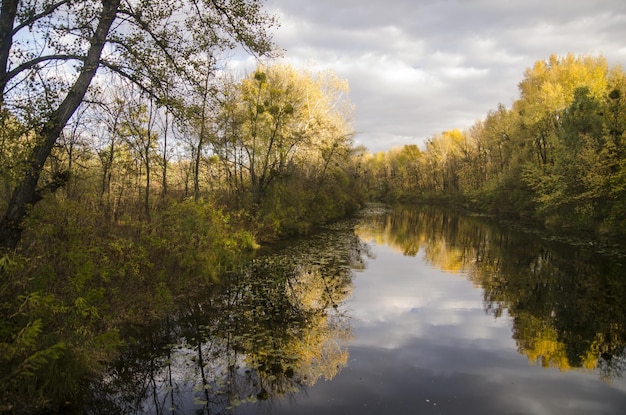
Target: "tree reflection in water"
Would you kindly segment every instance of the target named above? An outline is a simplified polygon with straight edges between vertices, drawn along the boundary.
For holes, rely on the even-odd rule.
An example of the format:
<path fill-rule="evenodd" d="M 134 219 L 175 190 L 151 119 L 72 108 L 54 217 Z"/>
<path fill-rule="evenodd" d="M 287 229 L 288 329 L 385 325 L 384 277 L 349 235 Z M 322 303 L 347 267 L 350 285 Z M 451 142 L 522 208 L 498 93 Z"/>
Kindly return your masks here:
<path fill-rule="evenodd" d="M 464 215 L 435 208 L 398 207 L 386 215 L 375 217 L 357 227 L 357 234 L 365 240 L 373 240 L 399 250 L 405 255 L 414 256 L 421 253 L 432 265 L 451 272 L 461 272 L 484 292 L 484 305 L 486 312 L 500 318 L 506 310 L 513 321 L 513 337 L 516 341 L 519 352 L 525 354 L 531 363 L 562 370 L 577 369 L 596 370 L 601 378 L 608 381 L 623 374 L 626 367 L 626 283 L 623 265 L 591 247 L 543 240 L 531 234 L 499 227 L 484 218 Z"/>
<path fill-rule="evenodd" d="M 354 235 L 352 222 L 269 255 L 260 256 L 240 272 L 225 275 L 220 283 L 179 301 L 180 307 L 172 313 L 168 320 L 151 326 L 130 329 L 123 336 L 128 339 L 128 346 L 103 379 L 93 384 L 88 412 L 92 414 L 129 413 L 228 413 L 235 407 L 248 404 L 269 405 L 275 399 L 290 396 L 321 379 L 331 379 L 346 364 L 348 356 L 347 345 L 351 337 L 349 321 L 341 305 L 351 293 L 353 269 L 363 268 L 363 256 L 367 254 L 367 247 Z"/>
<path fill-rule="evenodd" d="M 384 211 L 374 209 L 361 220 L 353 233 L 353 224 L 347 224 L 270 254 L 260 256 L 241 272 L 224 276 L 221 283 L 180 299 L 167 321 L 121 333 L 129 345 L 103 380 L 93 384 L 88 413 L 230 413 L 237 407 L 249 405 L 267 406 L 286 397 L 296 398 L 296 393 L 321 380 L 333 378 L 348 361 L 347 345 L 351 337 L 350 321 L 341 305 L 350 296 L 354 270 L 363 269 L 364 259 L 371 255 L 365 241 L 373 240 L 396 249 L 408 256 L 420 255 L 432 265 L 467 278 L 483 291 L 485 311 L 496 318 L 511 317 L 513 337 L 519 352 L 527 356 L 530 363 L 548 368 L 595 371 L 601 379 L 609 381 L 622 375 L 626 367 L 626 283 L 621 263 L 591 247 L 543 240 L 528 233 L 504 229 L 483 218 L 462 215 L 437 209 L 410 207 Z"/>

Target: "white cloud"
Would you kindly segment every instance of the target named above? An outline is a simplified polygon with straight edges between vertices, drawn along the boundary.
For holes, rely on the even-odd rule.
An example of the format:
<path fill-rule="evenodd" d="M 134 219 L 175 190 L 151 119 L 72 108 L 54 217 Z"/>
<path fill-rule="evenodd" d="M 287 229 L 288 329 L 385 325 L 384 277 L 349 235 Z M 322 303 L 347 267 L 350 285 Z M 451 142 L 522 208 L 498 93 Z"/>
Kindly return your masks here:
<path fill-rule="evenodd" d="M 353 299 L 347 305 L 357 336 L 352 346 L 365 346 L 390 349 L 399 348 L 418 339 L 437 339 L 447 341 L 483 344 L 485 348 L 492 348 L 517 350 L 510 336 L 510 320 L 506 315 L 498 319 L 485 315 L 481 290 L 475 288 L 471 282 L 462 274 L 447 273 L 426 265 L 423 257 L 403 256 L 387 247 L 371 244 L 377 259 L 368 264 L 366 272 L 357 274 L 354 283 Z"/>
<path fill-rule="evenodd" d="M 388 149 L 395 145 L 421 142 L 428 137 L 443 130 L 468 127 L 500 103 L 508 105 L 518 96 L 517 85 L 522 79 L 525 68 L 553 54 L 604 54 L 611 65 L 621 64 L 626 68 L 626 47 L 622 46 L 626 35 L 626 3 L 622 0 L 586 0 L 573 2 L 569 0 L 388 0 L 383 2 L 371 0 L 320 0 L 313 2 L 295 2 L 288 0 L 268 0 L 267 7 L 270 12 L 275 12 L 283 25 L 274 35 L 277 44 L 286 50 L 285 60 L 301 66 L 315 65 L 319 68 L 331 68 L 350 82 L 352 100 L 356 107 L 355 127 L 358 133 L 357 139 L 373 151 Z"/>

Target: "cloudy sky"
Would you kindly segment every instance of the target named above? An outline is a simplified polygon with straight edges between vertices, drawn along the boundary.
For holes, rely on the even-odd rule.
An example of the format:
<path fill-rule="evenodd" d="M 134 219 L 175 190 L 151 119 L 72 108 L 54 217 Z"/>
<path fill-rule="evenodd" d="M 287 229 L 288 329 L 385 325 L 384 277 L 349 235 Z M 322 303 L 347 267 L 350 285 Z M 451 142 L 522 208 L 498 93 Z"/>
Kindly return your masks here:
<path fill-rule="evenodd" d="M 509 106 L 518 96 L 517 84 L 522 80 L 525 69 L 553 54 L 562 55 L 566 53 L 604 55 L 611 66 L 619 64 L 626 68 L 626 0 L 311 0 L 266 0 L 266 9 L 280 19 L 281 26 L 275 33 L 275 42 L 285 50 L 285 61 L 313 70 L 331 68 L 350 83 L 352 102 L 356 108 L 354 124 L 357 134 L 356 140 L 374 152 L 409 143 L 419 144 L 435 133 L 456 128 L 467 128 L 501 103 Z"/>

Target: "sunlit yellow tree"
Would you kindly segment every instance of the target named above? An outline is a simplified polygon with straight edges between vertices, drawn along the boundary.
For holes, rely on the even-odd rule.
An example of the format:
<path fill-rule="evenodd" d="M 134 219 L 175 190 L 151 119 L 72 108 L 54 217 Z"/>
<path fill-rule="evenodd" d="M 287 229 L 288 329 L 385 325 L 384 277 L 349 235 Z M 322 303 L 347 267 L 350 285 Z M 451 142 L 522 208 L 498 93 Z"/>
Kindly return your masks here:
<path fill-rule="evenodd" d="M 341 197 L 328 199 L 328 194 L 336 191 L 338 186 L 345 190 L 355 170 L 351 168 L 353 131 L 350 121 L 352 107 L 348 98 L 347 83 L 330 72 L 312 73 L 289 66 L 276 64 L 268 66 L 262 65 L 246 78 L 227 87 L 217 117 L 213 142 L 213 151 L 220 159 L 231 191 L 244 206 L 257 213 L 270 206 L 273 215 L 287 214 L 294 219 L 312 213 L 322 213 L 329 204 L 342 203 Z M 312 205 L 318 211 L 311 211 Z"/>

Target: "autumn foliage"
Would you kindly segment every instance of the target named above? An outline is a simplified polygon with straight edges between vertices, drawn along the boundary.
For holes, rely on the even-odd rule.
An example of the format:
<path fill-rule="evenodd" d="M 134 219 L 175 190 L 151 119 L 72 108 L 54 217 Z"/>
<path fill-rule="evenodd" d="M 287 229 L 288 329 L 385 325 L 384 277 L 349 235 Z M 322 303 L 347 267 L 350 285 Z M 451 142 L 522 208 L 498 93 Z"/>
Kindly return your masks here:
<path fill-rule="evenodd" d="M 467 129 L 445 131 L 430 137 L 422 148 L 410 146 L 371 156 L 369 163 L 370 180 L 374 183 L 379 197 L 389 200 L 447 200 L 467 207 L 514 217 L 536 220 L 549 226 L 577 230 L 592 229 L 605 234 L 623 235 L 626 210 L 626 156 L 624 142 L 626 127 L 626 75 L 620 67 L 610 67 L 603 57 L 570 55 L 562 57 L 553 56 L 527 69 L 519 86 L 520 95 L 510 108 L 500 105 Z"/>

